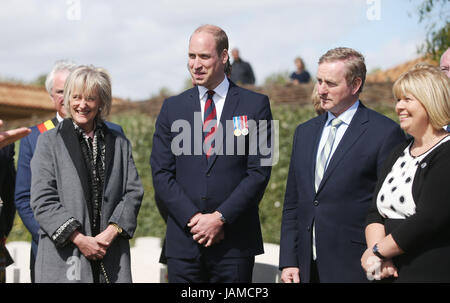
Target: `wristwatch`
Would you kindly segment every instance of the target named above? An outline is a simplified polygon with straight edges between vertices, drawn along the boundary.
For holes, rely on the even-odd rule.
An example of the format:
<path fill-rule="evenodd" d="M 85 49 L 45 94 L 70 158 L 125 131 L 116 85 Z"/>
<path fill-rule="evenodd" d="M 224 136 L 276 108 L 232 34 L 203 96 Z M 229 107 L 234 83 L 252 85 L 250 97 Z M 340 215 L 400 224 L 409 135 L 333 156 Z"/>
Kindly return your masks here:
<path fill-rule="evenodd" d="M 373 254 L 378 257 L 382 260 L 386 260 L 386 257 L 382 255 L 379 251 L 377 242 L 373 247 L 372 250 Z"/>
<path fill-rule="evenodd" d="M 225 225 L 227 222 L 224 216 L 220 213 L 221 215 L 220 219 Z"/>

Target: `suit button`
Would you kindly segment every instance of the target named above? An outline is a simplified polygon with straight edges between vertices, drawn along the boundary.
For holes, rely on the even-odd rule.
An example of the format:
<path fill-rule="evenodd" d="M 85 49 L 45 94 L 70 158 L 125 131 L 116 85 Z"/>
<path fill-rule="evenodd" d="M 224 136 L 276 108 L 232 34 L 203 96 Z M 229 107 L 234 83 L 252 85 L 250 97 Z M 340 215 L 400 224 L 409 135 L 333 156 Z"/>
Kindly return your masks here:
<path fill-rule="evenodd" d="M 314 206 L 318 206 L 319 204 L 318 200 L 316 200 L 313 202 Z"/>
<path fill-rule="evenodd" d="M 207 197 L 201 197 L 201 200 L 205 201 L 206 199 L 207 201 Z"/>
<path fill-rule="evenodd" d="M 209 177 L 212 175 L 209 173 L 208 172 L 206 176 Z"/>
<path fill-rule="evenodd" d="M 307 229 L 308 232 L 312 229 L 308 226 Z"/>

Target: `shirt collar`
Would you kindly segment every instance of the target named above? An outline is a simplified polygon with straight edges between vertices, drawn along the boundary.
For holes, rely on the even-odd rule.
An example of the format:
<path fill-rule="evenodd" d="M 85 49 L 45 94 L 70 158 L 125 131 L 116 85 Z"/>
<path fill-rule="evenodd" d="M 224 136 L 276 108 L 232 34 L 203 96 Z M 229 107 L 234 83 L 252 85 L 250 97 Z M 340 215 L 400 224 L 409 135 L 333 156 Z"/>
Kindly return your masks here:
<path fill-rule="evenodd" d="M 359 100 L 357 100 L 353 105 L 340 115 L 339 114 L 339 119 L 344 123 L 347 125 L 349 125 L 359 106 Z M 336 118 L 336 116 L 330 112 L 327 112 L 328 116 L 326 124 L 326 126 L 329 126 L 330 125 L 332 120 Z"/>
<path fill-rule="evenodd" d="M 226 76 L 225 76 L 223 81 L 215 88 L 213 89 L 215 93 L 221 97 L 225 97 L 228 91 L 229 87 L 229 82 Z M 200 99 L 203 99 L 204 95 L 206 94 L 208 90 L 206 87 L 202 86 L 198 86 L 199 93 Z"/>
<path fill-rule="evenodd" d="M 62 122 L 63 120 L 63 119 L 59 113 L 57 111 L 56 115 L 58 122 Z"/>

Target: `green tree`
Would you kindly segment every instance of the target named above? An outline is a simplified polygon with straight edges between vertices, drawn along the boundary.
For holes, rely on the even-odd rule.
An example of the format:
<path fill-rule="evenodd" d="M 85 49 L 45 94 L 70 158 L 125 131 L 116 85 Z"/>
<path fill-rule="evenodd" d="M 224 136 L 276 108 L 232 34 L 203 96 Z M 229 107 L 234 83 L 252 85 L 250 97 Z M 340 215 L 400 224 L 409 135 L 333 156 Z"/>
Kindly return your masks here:
<path fill-rule="evenodd" d="M 45 83 L 47 75 L 45 74 L 41 74 L 43 75 L 39 75 L 31 84 L 33 84 L 41 87 L 45 87 Z"/>
<path fill-rule="evenodd" d="M 424 23 L 427 31 L 425 42 L 418 49 L 419 53 L 430 55 L 433 59 L 438 61 L 443 52 L 450 46 L 450 0 L 424 0 L 418 7 L 417 11 L 419 18 L 419 23 Z"/>

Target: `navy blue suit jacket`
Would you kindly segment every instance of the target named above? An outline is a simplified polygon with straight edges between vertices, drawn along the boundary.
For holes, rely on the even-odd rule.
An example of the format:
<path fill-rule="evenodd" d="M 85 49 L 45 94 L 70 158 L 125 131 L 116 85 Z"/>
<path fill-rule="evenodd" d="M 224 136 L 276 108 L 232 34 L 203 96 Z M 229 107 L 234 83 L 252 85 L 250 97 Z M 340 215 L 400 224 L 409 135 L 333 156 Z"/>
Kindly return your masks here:
<path fill-rule="evenodd" d="M 317 192 L 314 186 L 316 157 L 322 130 L 327 119 L 327 113 L 312 119 L 298 126 L 295 132 L 283 212 L 280 247 L 280 269 L 286 267 L 300 267 L 300 281 L 306 282 L 310 281 L 310 265 L 312 258 L 312 226 L 315 221 L 317 265 L 321 282 L 366 282 L 367 279 L 359 261 L 366 248 L 364 231 L 365 220 L 382 164 L 393 148 L 405 139 L 404 133 L 395 122 L 367 108 L 361 102 L 357 111 L 331 159 Z"/>
<path fill-rule="evenodd" d="M 257 154 L 249 152 L 249 137 L 258 130 L 249 124 L 250 135 L 237 137 L 233 136 L 233 127 L 226 127 L 226 120 L 231 120 L 235 116 L 247 116 L 250 121 L 266 120 L 270 122 L 272 118 L 268 97 L 239 87 L 231 82 L 224 105 L 220 121 L 224 129 L 223 140 L 216 139 L 216 149 L 223 147 L 224 154 L 234 141 L 234 155 L 212 155 L 209 164 L 205 156 L 198 152 L 198 148 L 201 152 L 201 113 L 198 88 L 194 87 L 177 96 L 166 99 L 159 114 L 156 124 L 150 161 L 155 192 L 168 211 L 165 253 L 167 257 L 182 258 L 195 258 L 201 255 L 208 257 L 246 257 L 264 253 L 258 211 L 258 206 L 270 178 L 271 166 L 261 166 L 261 159 L 265 157 L 258 148 Z M 186 225 L 196 212 L 211 213 L 217 210 L 226 218 L 227 222 L 224 226 L 225 238 L 220 242 L 206 249 L 192 240 L 192 235 Z M 177 155 L 172 152 L 171 146 L 175 138 L 186 130 L 193 139 L 195 129 L 200 137 L 200 141 L 181 143 L 192 152 Z M 188 128 L 171 130 L 173 122 L 184 120 Z M 240 139 L 245 143 L 245 154 L 238 155 L 236 150 Z M 194 124 L 194 112 L 200 119 L 198 129 Z M 266 138 L 270 142 L 270 124 Z M 226 142 L 227 135 L 232 141 Z"/>
<path fill-rule="evenodd" d="M 24 224 L 32 236 L 32 241 L 31 246 L 33 255 L 36 256 L 39 237 L 38 230 L 39 232 L 40 227 L 34 217 L 30 204 L 31 173 L 30 162 L 34 154 L 37 142 L 40 132 L 36 125 L 31 128 L 32 132 L 27 136 L 21 139 L 17 169 L 15 193 L 15 204 L 18 212 Z M 109 122 L 104 122 L 108 127 L 121 133 L 123 133 L 122 127 L 116 124 Z M 59 123 L 56 117 L 51 120 L 55 125 Z"/>

